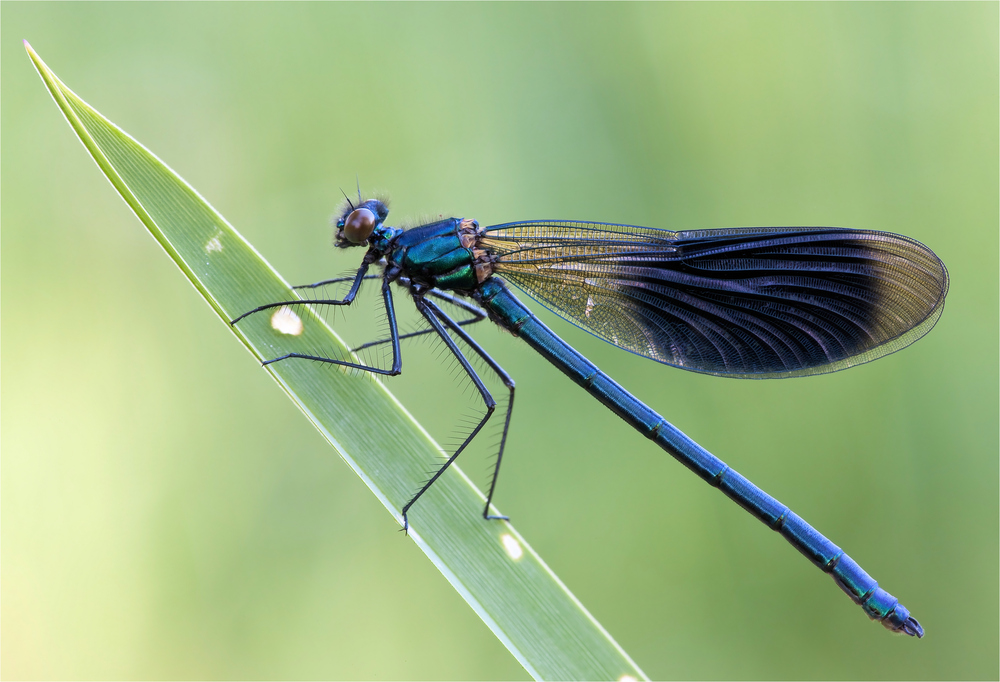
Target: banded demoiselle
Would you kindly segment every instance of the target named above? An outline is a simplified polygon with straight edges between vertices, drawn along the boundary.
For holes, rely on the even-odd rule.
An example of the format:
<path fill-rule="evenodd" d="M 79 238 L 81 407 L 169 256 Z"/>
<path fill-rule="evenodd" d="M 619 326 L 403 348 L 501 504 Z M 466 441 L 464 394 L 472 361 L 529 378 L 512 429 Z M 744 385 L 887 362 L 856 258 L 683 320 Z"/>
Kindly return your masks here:
<path fill-rule="evenodd" d="M 616 224 L 551 220 L 514 222 L 483 228 L 473 219 L 449 218 L 405 230 L 385 225 L 389 208 L 377 199 L 362 200 L 350 201 L 336 214 L 336 246 L 368 248 L 354 277 L 326 280 L 300 288 L 313 288 L 350 280 L 350 291 L 341 299 L 303 299 L 265 304 L 231 321 L 271 308 L 298 305 L 348 306 L 353 302 L 364 281 L 379 278 L 390 337 L 393 359 L 391 368 L 295 352 L 265 362 L 305 359 L 391 376 L 401 372 L 400 339 L 427 333 L 438 334 L 473 382 L 485 405 L 486 413 L 450 457 L 401 509 L 405 530 L 408 511 L 477 436 L 496 410 L 497 403 L 458 345 L 457 338 L 483 360 L 509 391 L 504 425 L 483 517 L 504 520 L 490 511 L 513 408 L 514 381 L 462 327 L 487 317 L 524 341 L 622 419 L 785 538 L 838 584 L 869 616 L 892 631 L 922 638 L 924 629 L 902 604 L 882 588 L 848 555 L 786 507 L 726 465 L 625 390 L 556 335 L 511 293 L 508 280 L 552 311 L 611 344 L 658 362 L 700 373 L 739 378 L 780 378 L 832 372 L 873 360 L 908 346 L 928 332 L 940 317 L 948 287 L 947 269 L 932 251 L 913 239 L 885 232 L 819 227 L 712 229 L 677 232 Z M 399 334 L 390 284 L 404 287 L 430 328 L 409 334 Z M 437 304 L 443 300 L 473 316 L 457 321 Z M 367 274 L 373 264 L 383 267 L 381 275 Z"/>

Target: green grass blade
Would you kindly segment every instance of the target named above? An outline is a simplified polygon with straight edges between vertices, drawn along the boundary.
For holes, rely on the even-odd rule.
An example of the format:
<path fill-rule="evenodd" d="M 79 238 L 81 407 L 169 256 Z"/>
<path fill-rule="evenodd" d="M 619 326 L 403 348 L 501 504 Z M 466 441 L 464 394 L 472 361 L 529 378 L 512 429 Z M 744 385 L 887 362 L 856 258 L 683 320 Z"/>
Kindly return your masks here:
<path fill-rule="evenodd" d="M 530 674 L 537 679 L 595 679 L 645 678 L 644 674 L 507 522 L 485 522 L 480 515 L 485 496 L 454 465 L 410 512 L 411 537 Z M 297 298 L 267 262 L 188 184 L 150 152 L 65 87 L 25 41 L 25 47 L 53 97 L 94 160 L 157 241 L 229 328 L 228 320 L 264 302 Z M 267 370 L 401 524 L 400 509 L 443 452 L 380 383 L 338 371 L 318 371 L 313 363 L 291 361 L 268 366 Z M 269 314 L 254 315 L 232 331 L 258 360 L 291 351 L 335 346 L 346 352 L 345 346 L 321 318 L 302 305 L 299 310 L 305 330 L 298 336 L 284 335 L 271 327 Z M 522 551 L 520 558 L 512 558 L 511 548 Z"/>

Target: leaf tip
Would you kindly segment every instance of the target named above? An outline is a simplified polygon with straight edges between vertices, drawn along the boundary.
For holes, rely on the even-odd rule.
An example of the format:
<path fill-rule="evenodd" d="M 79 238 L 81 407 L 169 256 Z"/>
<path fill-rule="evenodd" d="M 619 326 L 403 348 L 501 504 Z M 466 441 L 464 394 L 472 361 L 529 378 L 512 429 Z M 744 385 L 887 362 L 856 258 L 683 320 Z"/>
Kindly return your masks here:
<path fill-rule="evenodd" d="M 29 56 L 36 64 L 40 62 L 40 59 L 37 54 L 33 49 L 27 39 L 23 39 L 23 44 L 25 49 Z"/>

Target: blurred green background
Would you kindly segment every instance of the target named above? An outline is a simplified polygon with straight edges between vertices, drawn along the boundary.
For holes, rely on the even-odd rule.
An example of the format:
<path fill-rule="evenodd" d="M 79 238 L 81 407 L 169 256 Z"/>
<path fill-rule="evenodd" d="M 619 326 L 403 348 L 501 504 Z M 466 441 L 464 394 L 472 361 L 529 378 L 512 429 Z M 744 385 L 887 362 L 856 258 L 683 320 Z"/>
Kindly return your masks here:
<path fill-rule="evenodd" d="M 998 608 L 998 4 L 970 4 L 79 4 L 4 3 L 0 8 L 2 236 L 2 421 L 0 650 L 3 678 L 524 678 L 525 673 L 370 494 L 186 283 L 95 167 L 50 99 L 20 44 L 26 38 L 68 86 L 160 156 L 198 189 L 293 283 L 339 274 L 357 263 L 357 253 L 333 254 L 328 221 L 344 187 L 388 191 L 395 223 L 444 212 L 494 223 L 531 218 L 574 218 L 684 229 L 762 225 L 831 225 L 899 231 L 930 245 L 948 265 L 953 283 L 944 316 L 931 334 L 904 352 L 840 373 L 801 380 L 742 382 L 684 373 L 622 352 L 541 311 L 557 332 L 679 427 L 828 534 L 913 611 L 929 633 L 923 641 L 893 636 L 869 621 L 834 585 L 779 538 L 635 433 L 516 340 L 482 324 L 476 335 L 518 381 L 517 410 L 496 502 L 563 580 L 649 675 L 656 678 L 998 678 Z M 447 443 L 467 404 L 430 349 L 404 348 L 404 375 L 388 385 L 433 433 Z M 351 316 L 337 316 L 337 328 L 348 340 L 367 341 Z M 465 468 L 482 484 L 485 463 L 472 458 Z"/>

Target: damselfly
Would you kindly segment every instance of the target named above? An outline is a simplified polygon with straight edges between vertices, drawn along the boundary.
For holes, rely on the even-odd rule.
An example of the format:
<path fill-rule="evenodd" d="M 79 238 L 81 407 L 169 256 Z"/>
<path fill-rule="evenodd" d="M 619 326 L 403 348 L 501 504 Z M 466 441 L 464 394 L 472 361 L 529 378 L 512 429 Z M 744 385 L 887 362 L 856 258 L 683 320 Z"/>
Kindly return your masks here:
<path fill-rule="evenodd" d="M 305 359 L 392 376 L 401 373 L 400 338 L 428 333 L 437 333 L 468 375 L 484 401 L 486 412 L 465 440 L 401 510 L 405 529 L 408 511 L 474 439 L 496 410 L 497 403 L 458 345 L 457 338 L 482 359 L 509 391 L 502 436 L 483 515 L 487 519 L 506 518 L 489 514 L 513 409 L 514 381 L 462 327 L 487 317 L 523 340 L 621 418 L 785 538 L 826 573 L 871 617 L 891 630 L 921 637 L 924 630 L 908 611 L 839 548 L 786 507 L 727 466 L 621 387 L 556 335 L 511 294 L 507 280 L 570 322 L 621 348 L 662 363 L 697 372 L 737 378 L 779 378 L 831 372 L 870 361 L 904 348 L 928 332 L 940 317 L 948 287 L 948 271 L 932 251 L 910 238 L 884 232 L 817 227 L 715 229 L 678 232 L 606 223 L 541 220 L 509 223 L 483 228 L 473 219 L 449 218 L 405 230 L 385 225 L 389 210 L 382 201 L 359 199 L 356 205 L 349 200 L 337 216 L 335 242 L 338 247 L 368 247 L 355 276 L 315 283 L 310 288 L 348 280 L 352 283 L 344 298 L 273 302 L 251 310 L 231 322 L 270 308 L 299 305 L 346 306 L 352 303 L 365 280 L 380 279 L 393 359 L 391 368 L 294 352 L 264 362 Z M 404 287 L 430 328 L 413 334 L 399 335 L 390 284 Z M 438 304 L 443 301 L 473 315 L 458 322 Z M 381 275 L 367 274 L 375 264 L 383 267 Z"/>

